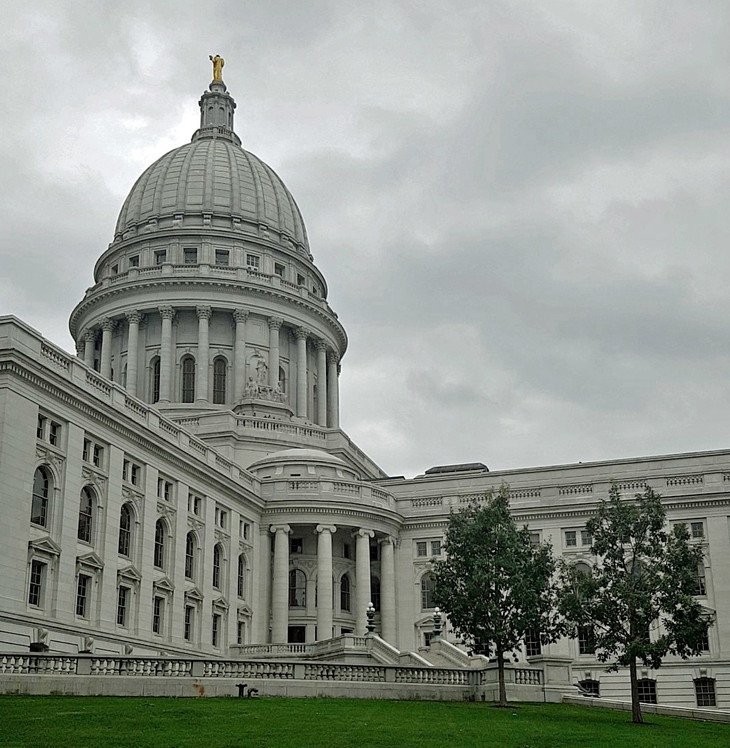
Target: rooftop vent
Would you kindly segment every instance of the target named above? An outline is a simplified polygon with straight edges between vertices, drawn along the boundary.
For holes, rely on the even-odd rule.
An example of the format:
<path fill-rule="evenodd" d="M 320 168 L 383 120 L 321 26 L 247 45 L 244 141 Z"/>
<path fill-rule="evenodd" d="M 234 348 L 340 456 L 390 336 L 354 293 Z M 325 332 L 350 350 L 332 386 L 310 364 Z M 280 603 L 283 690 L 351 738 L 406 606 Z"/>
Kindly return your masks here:
<path fill-rule="evenodd" d="M 470 472 L 474 471 L 489 472 L 488 467 L 482 463 L 464 463 L 460 464 L 446 465 L 432 467 L 425 471 L 425 475 L 431 475 L 453 473 Z"/>

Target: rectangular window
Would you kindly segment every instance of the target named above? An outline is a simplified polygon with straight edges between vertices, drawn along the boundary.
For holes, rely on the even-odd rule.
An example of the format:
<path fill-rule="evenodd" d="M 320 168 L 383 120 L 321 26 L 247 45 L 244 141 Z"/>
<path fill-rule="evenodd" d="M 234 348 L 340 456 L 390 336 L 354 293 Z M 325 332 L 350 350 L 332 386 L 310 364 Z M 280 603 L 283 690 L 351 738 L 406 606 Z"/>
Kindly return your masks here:
<path fill-rule="evenodd" d="M 213 614 L 212 619 L 212 645 L 217 648 L 219 645 L 220 634 L 221 618 L 220 614 Z"/>
<path fill-rule="evenodd" d="M 49 429 L 49 443 L 54 446 L 59 446 L 60 440 L 61 427 L 60 424 L 51 421 Z"/>
<path fill-rule="evenodd" d="M 348 559 L 352 559 L 352 554 L 351 545 L 348 543 L 344 543 L 343 546 L 343 558 Z"/>
<path fill-rule="evenodd" d="M 297 554 L 303 553 L 303 538 L 290 538 L 290 553 Z"/>
<path fill-rule="evenodd" d="M 427 545 L 426 541 L 416 541 L 416 555 L 419 557 L 423 557 L 427 556 Z"/>
<path fill-rule="evenodd" d="M 240 529 L 240 536 L 244 539 L 248 539 L 250 534 L 250 524 L 244 521 L 245 520 L 240 520 L 239 531 Z"/>
<path fill-rule="evenodd" d="M 578 638 L 579 654 L 586 655 L 595 654 L 595 632 L 593 626 L 586 625 L 578 627 Z"/>
<path fill-rule="evenodd" d="M 246 254 L 246 264 L 249 268 L 257 270 L 260 268 L 260 256 L 251 254 Z"/>
<path fill-rule="evenodd" d="M 697 566 L 694 580 L 695 586 L 694 595 L 699 596 L 706 596 L 706 583 L 704 563 L 700 561 Z"/>
<path fill-rule="evenodd" d="M 245 621 L 237 621 L 237 644 L 245 644 Z"/>
<path fill-rule="evenodd" d="M 433 632 L 424 632 L 423 637 L 424 635 L 424 645 L 425 647 L 429 647 L 433 638 Z"/>
<path fill-rule="evenodd" d="M 371 544 L 369 547 L 369 555 L 370 561 L 378 561 L 378 548 L 377 544 Z"/>
<path fill-rule="evenodd" d="M 37 607 L 43 607 L 43 590 L 45 578 L 46 566 L 47 565 L 37 560 L 32 560 L 31 564 L 29 585 L 28 604 Z"/>
<path fill-rule="evenodd" d="M 89 439 L 84 439 L 83 443 L 82 460 L 89 463 L 90 459 L 91 447 L 91 443 Z"/>
<path fill-rule="evenodd" d="M 202 497 L 192 494 L 190 494 L 188 498 L 188 511 L 195 515 L 200 515 L 202 510 Z"/>
<path fill-rule="evenodd" d="M 92 461 L 93 465 L 97 467 L 102 467 L 103 461 L 104 448 L 96 444 L 93 445 Z"/>
<path fill-rule="evenodd" d="M 431 556 L 441 556 L 441 540 L 431 540 Z"/>
<path fill-rule="evenodd" d="M 114 275 L 118 274 L 119 272 L 119 266 L 120 265 L 116 264 L 111 267 L 111 274 Z"/>
<path fill-rule="evenodd" d="M 44 417 L 39 415 L 37 421 L 37 439 L 44 440 L 45 436 L 45 426 L 47 419 Z"/>
<path fill-rule="evenodd" d="M 577 546 L 577 535 L 576 531 L 565 531 L 565 547 L 573 547 Z"/>
<path fill-rule="evenodd" d="M 531 629 L 526 632 L 525 639 L 525 648 L 526 656 L 529 657 L 536 656 L 541 654 L 540 632 L 535 629 Z"/>
<path fill-rule="evenodd" d="M 306 281 L 306 277 L 301 274 L 297 274 L 297 285 L 301 286 L 305 285 Z"/>
<path fill-rule="evenodd" d="M 130 269 L 131 268 L 135 268 L 139 267 L 139 255 L 129 256 L 129 261 L 128 261 Z"/>
<path fill-rule="evenodd" d="M 82 618 L 86 618 L 88 609 L 88 597 L 91 578 L 88 576 L 83 574 L 79 574 L 77 584 L 76 607 L 76 615 Z"/>
<path fill-rule="evenodd" d="M 155 596 L 153 600 L 153 606 L 152 629 L 153 633 L 159 635 L 162 631 L 164 608 L 164 598 L 160 596 Z"/>
<path fill-rule="evenodd" d="M 538 532 L 530 532 L 530 544 L 533 548 L 540 545 L 540 533 Z"/>
<path fill-rule="evenodd" d="M 715 707 L 716 705 L 715 679 L 704 677 L 702 678 L 695 679 L 694 683 L 695 687 L 697 704 L 698 707 Z"/>
<path fill-rule="evenodd" d="M 646 703 L 656 704 L 657 700 L 656 681 L 652 679 L 644 678 L 638 680 L 638 696 L 639 702 Z"/>
<path fill-rule="evenodd" d="M 698 646 L 701 652 L 709 653 L 710 649 L 709 640 L 709 636 L 706 631 L 705 634 L 701 637 L 699 641 Z"/>
<path fill-rule="evenodd" d="M 172 482 L 168 481 L 163 478 L 158 478 L 158 498 L 167 502 L 171 502 L 173 495 L 173 486 Z"/>
<path fill-rule="evenodd" d="M 227 529 L 228 519 L 228 511 L 220 507 L 216 507 L 215 512 L 215 522 L 216 526 L 222 529 Z"/>
<path fill-rule="evenodd" d="M 282 278 L 284 277 L 285 273 L 285 267 L 284 265 L 279 263 L 275 263 L 274 266 L 274 273 L 278 276 Z"/>
<path fill-rule="evenodd" d="M 692 539 L 700 539 L 704 538 L 704 523 L 700 521 L 690 522 L 690 531 Z"/>
<path fill-rule="evenodd" d="M 184 264 L 197 264 L 198 252 L 196 248 L 183 248 L 183 254 Z"/>
<path fill-rule="evenodd" d="M 120 586 L 118 589 L 117 612 L 116 622 L 118 626 L 127 627 L 129 595 L 130 589 L 125 586 Z"/>
<path fill-rule="evenodd" d="M 318 296 L 318 287 L 315 285 L 313 285 L 312 288 L 312 293 L 314 296 Z"/>
<path fill-rule="evenodd" d="M 194 606 L 190 605 L 185 605 L 184 628 L 184 639 L 187 641 L 192 641 L 194 620 Z"/>
<path fill-rule="evenodd" d="M 154 254 L 155 265 L 160 266 L 164 264 L 167 260 L 167 250 L 156 250 Z"/>
<path fill-rule="evenodd" d="M 229 251 L 227 250 L 215 249 L 215 264 L 221 266 L 229 266 Z"/>
<path fill-rule="evenodd" d="M 581 530 L 581 546 L 588 546 L 592 545 L 592 537 L 590 533 L 586 530 Z"/>

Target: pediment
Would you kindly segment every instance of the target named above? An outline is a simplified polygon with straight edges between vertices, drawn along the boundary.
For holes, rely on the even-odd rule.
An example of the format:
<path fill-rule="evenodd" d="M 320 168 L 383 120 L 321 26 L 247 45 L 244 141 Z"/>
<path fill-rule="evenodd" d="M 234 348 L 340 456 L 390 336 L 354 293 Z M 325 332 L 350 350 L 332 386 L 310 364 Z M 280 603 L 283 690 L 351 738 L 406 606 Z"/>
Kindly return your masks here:
<path fill-rule="evenodd" d="M 252 616 L 253 612 L 251 608 L 248 604 L 238 605 L 237 612 L 239 616 Z"/>
<path fill-rule="evenodd" d="M 170 592 L 174 591 L 174 586 L 171 581 L 168 577 L 163 577 L 153 582 L 153 587 L 159 590 L 166 592 Z"/>
<path fill-rule="evenodd" d="M 129 565 L 117 571 L 117 575 L 119 579 L 123 579 L 130 580 L 136 582 L 140 582 L 142 577 L 141 574 L 134 565 Z"/>
<path fill-rule="evenodd" d="M 198 587 L 193 587 L 185 591 L 185 599 L 200 602 L 202 602 L 203 598 L 203 594 Z"/>
<path fill-rule="evenodd" d="M 229 607 L 227 600 L 222 596 L 212 601 L 212 606 L 215 608 L 226 611 Z"/>
<path fill-rule="evenodd" d="M 44 537 L 34 540 L 29 541 L 29 550 L 35 552 L 39 552 L 57 556 L 59 556 L 61 552 L 61 547 L 57 544 L 48 536 L 44 536 Z"/>
<path fill-rule="evenodd" d="M 104 562 L 95 552 L 91 552 L 78 557 L 77 556 L 76 562 L 77 566 L 81 566 L 98 570 L 104 569 Z"/>

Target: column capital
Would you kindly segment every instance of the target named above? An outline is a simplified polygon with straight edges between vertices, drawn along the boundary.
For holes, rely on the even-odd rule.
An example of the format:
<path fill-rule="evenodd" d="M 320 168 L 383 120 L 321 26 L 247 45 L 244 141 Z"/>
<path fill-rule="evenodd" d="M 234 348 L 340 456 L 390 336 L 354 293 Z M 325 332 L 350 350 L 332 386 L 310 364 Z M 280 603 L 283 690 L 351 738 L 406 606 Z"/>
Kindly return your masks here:
<path fill-rule="evenodd" d="M 101 325 L 101 329 L 104 331 L 112 331 L 117 323 L 112 319 L 108 317 L 102 320 Z"/>
<path fill-rule="evenodd" d="M 376 535 L 373 530 L 363 528 L 359 528 L 361 529 L 356 530 L 352 533 L 352 537 L 363 537 L 372 538 Z"/>
<path fill-rule="evenodd" d="M 309 330 L 303 327 L 300 327 L 296 329 L 295 333 L 297 340 L 306 340 L 309 335 Z"/>
<path fill-rule="evenodd" d="M 249 315 L 249 311 L 245 309 L 238 308 L 233 310 L 232 315 L 233 313 L 233 318 L 236 323 L 245 323 Z"/>
<path fill-rule="evenodd" d="M 172 320 L 175 315 L 175 310 L 172 306 L 166 305 L 158 307 L 159 314 L 163 319 Z"/>
<path fill-rule="evenodd" d="M 339 364 L 339 357 L 336 352 L 330 351 L 329 351 L 327 355 L 327 360 L 330 365 L 335 365 L 335 366 Z"/>
<path fill-rule="evenodd" d="M 396 537 L 388 535 L 378 540 L 378 542 L 381 546 L 388 545 L 392 545 L 394 549 L 399 546 L 400 541 Z"/>
<path fill-rule="evenodd" d="M 205 319 L 209 320 L 212 315 L 212 310 L 210 306 L 196 306 L 196 312 L 198 319 Z"/>
<path fill-rule="evenodd" d="M 133 324 L 134 323 L 139 324 L 142 319 L 142 315 L 139 311 L 135 309 L 130 311 L 126 313 L 126 318 L 129 324 Z"/>
<path fill-rule="evenodd" d="M 324 532 L 329 532 L 333 534 L 337 531 L 337 527 L 334 525 L 324 525 L 320 524 L 316 526 L 315 531 L 316 534 L 320 534 Z"/>
<path fill-rule="evenodd" d="M 323 351 L 327 352 L 327 342 L 323 339 L 318 339 L 316 342 L 316 350 L 319 352 Z"/>
<path fill-rule="evenodd" d="M 283 324 L 283 319 L 278 317 L 268 317 L 268 325 L 271 330 L 276 330 L 280 329 Z"/>
<path fill-rule="evenodd" d="M 287 534 L 291 533 L 291 527 L 287 524 L 281 524 L 279 525 L 270 525 L 270 532 L 275 534 L 281 532 Z"/>
<path fill-rule="evenodd" d="M 85 342 L 87 341 L 91 342 L 95 341 L 97 333 L 95 329 L 90 329 L 85 331 L 82 337 Z"/>
<path fill-rule="evenodd" d="M 85 350 L 85 337 L 81 337 L 76 341 L 76 347 L 77 357 L 82 358 Z"/>

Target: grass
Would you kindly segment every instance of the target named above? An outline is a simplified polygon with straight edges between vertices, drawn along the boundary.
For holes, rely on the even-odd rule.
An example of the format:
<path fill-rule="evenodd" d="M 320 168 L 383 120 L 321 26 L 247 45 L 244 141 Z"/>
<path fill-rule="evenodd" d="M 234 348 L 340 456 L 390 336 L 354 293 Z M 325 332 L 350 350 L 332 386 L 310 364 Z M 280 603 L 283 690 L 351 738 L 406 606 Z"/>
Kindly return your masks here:
<path fill-rule="evenodd" d="M 501 710 L 479 703 L 406 702 L 327 699 L 179 699 L 0 696 L 0 746 L 144 747 L 221 746 L 331 747 L 410 746 L 426 747 L 503 745 L 508 746 L 674 746 L 730 744 L 730 726 L 649 715 L 645 725 L 631 725 L 629 713 L 551 704 L 525 704 Z"/>

